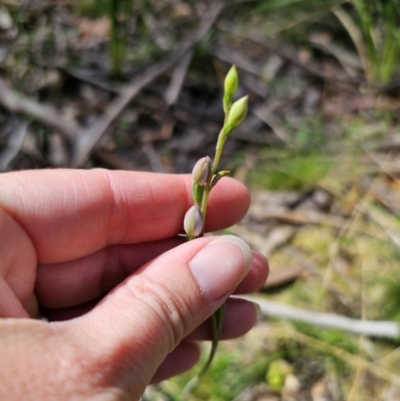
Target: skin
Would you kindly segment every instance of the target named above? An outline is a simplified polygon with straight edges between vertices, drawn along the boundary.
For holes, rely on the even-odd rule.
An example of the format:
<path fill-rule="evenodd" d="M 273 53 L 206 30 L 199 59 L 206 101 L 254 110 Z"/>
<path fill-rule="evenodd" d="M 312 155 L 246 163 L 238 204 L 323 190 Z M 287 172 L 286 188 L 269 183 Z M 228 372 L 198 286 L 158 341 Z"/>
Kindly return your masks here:
<path fill-rule="evenodd" d="M 254 251 L 250 268 L 227 283 L 218 283 L 215 291 L 224 293 L 217 299 L 210 299 L 199 286 L 190 269 L 191 260 L 208 246 L 212 246 L 215 237 L 207 237 L 187 242 L 177 236 L 182 230 L 183 215 L 191 205 L 191 176 L 185 176 L 99 170 L 48 170 L 5 173 L 0 178 L 0 399 L 15 400 L 138 400 L 147 385 L 186 371 L 198 361 L 200 351 L 196 341 L 209 340 L 210 332 L 206 319 L 233 293 L 238 294 L 256 291 L 265 282 L 268 272 L 267 260 Z M 242 184 L 225 177 L 211 194 L 205 231 L 221 230 L 243 219 L 249 205 L 249 193 Z M 256 322 L 257 311 L 254 305 L 243 300 L 228 299 L 222 339 L 234 338 L 245 334 Z M 245 264 L 240 255 L 237 264 Z M 49 321 L 38 320 L 45 315 Z"/>

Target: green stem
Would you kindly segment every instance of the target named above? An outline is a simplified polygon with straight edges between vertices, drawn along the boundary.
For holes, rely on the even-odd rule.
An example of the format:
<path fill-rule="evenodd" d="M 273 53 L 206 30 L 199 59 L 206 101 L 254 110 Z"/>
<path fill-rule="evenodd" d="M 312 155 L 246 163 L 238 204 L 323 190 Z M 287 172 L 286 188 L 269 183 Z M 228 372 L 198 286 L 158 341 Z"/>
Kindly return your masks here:
<path fill-rule="evenodd" d="M 215 155 L 212 167 L 212 174 L 210 175 L 214 175 L 218 167 L 218 166 L 222 152 L 226 139 L 224 135 L 224 127 L 223 127 L 219 134 L 217 142 Z"/>
<path fill-rule="evenodd" d="M 207 361 L 198 375 L 200 377 L 207 371 L 211 364 L 216 352 L 219 340 L 220 340 L 222 332 L 222 325 L 225 313 L 226 304 L 224 303 L 210 318 L 211 322 L 211 326 L 212 344 L 210 352 Z"/>
<path fill-rule="evenodd" d="M 182 391 L 181 395 L 181 399 L 186 400 L 188 396 L 192 390 L 196 385 L 201 377 L 206 373 L 210 366 L 214 358 L 222 332 L 223 322 L 224 317 L 225 313 L 226 304 L 224 302 L 220 307 L 210 318 L 211 324 L 211 330 L 212 342 L 211 349 L 206 362 L 201 371 L 188 382 Z"/>
<path fill-rule="evenodd" d="M 226 138 L 224 134 L 225 128 L 231 106 L 231 104 L 227 105 L 225 113 L 223 126 L 218 136 L 215 155 L 212 167 L 212 172 L 211 177 L 215 174 L 218 167 L 221 155 L 222 155 L 222 151 L 226 141 Z"/>
<path fill-rule="evenodd" d="M 207 185 L 204 190 L 201 206 L 201 208 L 200 208 L 203 219 L 204 223 L 205 221 L 206 213 L 207 209 L 207 205 L 210 192 L 211 188 L 209 185 Z"/>
<path fill-rule="evenodd" d="M 217 169 L 226 139 L 223 134 L 224 134 L 224 126 L 220 131 L 217 142 L 215 155 L 212 166 L 210 177 L 208 181 L 205 186 L 204 190 L 200 209 L 202 214 L 203 219 L 204 223 L 206 218 L 207 207 L 209 196 L 211 189 L 211 180 Z"/>
<path fill-rule="evenodd" d="M 182 392 L 182 396 L 186 398 L 190 392 L 197 383 L 200 377 L 204 375 L 210 366 L 214 358 L 222 333 L 223 323 L 226 305 L 224 302 L 210 318 L 211 324 L 211 332 L 212 344 L 208 359 L 198 375 L 192 378 L 187 384 Z M 224 132 L 231 104 L 226 105 L 224 122 L 223 126 L 218 136 L 214 160 L 212 165 L 210 177 L 205 185 L 200 208 L 204 223 L 205 222 L 208 202 L 211 186 L 212 179 L 216 172 L 218 167 L 222 152 L 226 139 Z M 203 230 L 200 236 L 204 236 L 204 227 Z"/>

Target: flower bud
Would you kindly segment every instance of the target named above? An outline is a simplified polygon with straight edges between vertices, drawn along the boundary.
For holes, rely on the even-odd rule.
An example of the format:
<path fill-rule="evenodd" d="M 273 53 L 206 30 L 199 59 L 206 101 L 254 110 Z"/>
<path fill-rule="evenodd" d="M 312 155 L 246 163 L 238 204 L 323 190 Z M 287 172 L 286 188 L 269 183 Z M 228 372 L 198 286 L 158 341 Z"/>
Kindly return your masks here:
<path fill-rule="evenodd" d="M 210 174 L 212 166 L 212 162 L 210 158 L 211 157 L 206 156 L 198 160 L 193 169 L 192 174 L 195 183 L 201 186 L 205 185 Z"/>
<path fill-rule="evenodd" d="M 225 95 L 231 96 L 236 92 L 238 85 L 238 76 L 237 72 L 236 67 L 234 64 L 230 69 L 226 76 L 224 83 L 224 87 Z"/>
<path fill-rule="evenodd" d="M 203 219 L 202 214 L 200 209 L 197 205 L 193 205 L 186 213 L 184 219 L 184 229 L 189 238 L 194 238 L 201 234 L 203 227 Z"/>
<path fill-rule="evenodd" d="M 226 136 L 236 127 L 243 121 L 246 116 L 248 108 L 248 96 L 244 96 L 233 103 L 230 110 L 225 128 L 224 132 Z"/>
<path fill-rule="evenodd" d="M 248 109 L 248 96 L 244 96 L 233 103 L 230 110 L 227 122 L 227 125 L 232 125 L 230 126 L 236 127 L 243 121 L 246 116 Z"/>

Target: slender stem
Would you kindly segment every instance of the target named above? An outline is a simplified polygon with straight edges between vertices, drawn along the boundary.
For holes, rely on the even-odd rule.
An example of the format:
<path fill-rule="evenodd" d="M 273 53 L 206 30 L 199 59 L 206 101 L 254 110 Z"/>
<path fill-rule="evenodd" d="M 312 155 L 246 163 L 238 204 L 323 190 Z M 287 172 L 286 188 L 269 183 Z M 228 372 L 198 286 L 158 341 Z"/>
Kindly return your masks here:
<path fill-rule="evenodd" d="M 217 169 L 226 139 L 224 136 L 224 126 L 219 133 L 214 160 L 212 166 L 210 177 L 207 183 L 206 183 L 202 199 L 201 208 L 200 208 L 202 215 L 204 223 L 205 222 L 208 200 L 211 189 L 211 180 Z"/>
<path fill-rule="evenodd" d="M 226 125 L 229 114 L 231 108 L 231 104 L 230 103 L 227 107 L 224 118 L 224 122 L 223 127 L 227 126 Z"/>
<path fill-rule="evenodd" d="M 225 138 L 224 132 L 227 121 L 231 106 L 229 103 L 226 107 L 223 126 L 218 136 L 217 144 L 216 147 L 216 151 L 212 167 L 212 172 L 211 176 L 216 173 L 224 145 L 226 141 L 226 136 Z"/>
<path fill-rule="evenodd" d="M 211 190 L 211 186 L 207 184 L 204 190 L 201 206 L 201 208 L 200 208 L 203 219 L 204 223 L 205 221 L 205 219 L 207 210 L 207 206 L 209 195 Z"/>
<path fill-rule="evenodd" d="M 220 131 L 217 142 L 215 155 L 212 166 L 210 176 L 205 186 L 204 190 L 200 209 L 203 217 L 203 221 L 205 221 L 207 209 L 207 205 L 209 196 L 211 189 L 211 182 L 214 175 L 218 167 L 224 144 L 226 139 L 224 136 L 224 126 Z"/>
<path fill-rule="evenodd" d="M 218 137 L 218 139 L 216 147 L 216 151 L 212 167 L 212 175 L 215 174 L 216 170 L 217 170 L 220 159 L 222 152 L 226 139 L 224 135 L 224 127 L 223 127 Z"/>
<path fill-rule="evenodd" d="M 201 370 L 198 375 L 199 377 L 203 376 L 210 366 L 215 354 L 217 348 L 218 338 L 213 338 L 211 351 L 205 364 Z M 211 324 L 211 328 L 213 337 L 218 336 L 219 332 L 217 317 L 217 316 L 215 312 L 210 318 Z"/>

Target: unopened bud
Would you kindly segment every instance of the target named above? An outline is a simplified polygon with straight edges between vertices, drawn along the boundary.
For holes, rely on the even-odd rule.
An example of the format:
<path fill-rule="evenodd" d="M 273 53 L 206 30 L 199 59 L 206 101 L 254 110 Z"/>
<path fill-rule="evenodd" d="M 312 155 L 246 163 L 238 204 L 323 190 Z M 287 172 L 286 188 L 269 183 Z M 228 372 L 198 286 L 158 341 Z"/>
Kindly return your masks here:
<path fill-rule="evenodd" d="M 248 108 L 248 96 L 244 96 L 233 103 L 230 110 L 225 128 L 224 132 L 226 136 L 236 127 L 243 121 L 246 116 Z"/>
<path fill-rule="evenodd" d="M 200 209 L 197 205 L 193 205 L 186 213 L 184 219 L 184 229 L 189 238 L 194 238 L 201 234 L 203 227 L 203 219 L 202 214 Z"/>
<path fill-rule="evenodd" d="M 233 65 L 228 72 L 225 79 L 224 84 L 224 90 L 226 95 L 231 96 L 236 92 L 238 85 L 238 76 L 237 72 L 236 67 L 237 66 Z"/>
<path fill-rule="evenodd" d="M 195 183 L 201 186 L 205 185 L 211 172 L 212 164 L 211 158 L 207 156 L 198 160 L 195 165 L 192 172 L 192 175 Z"/>

